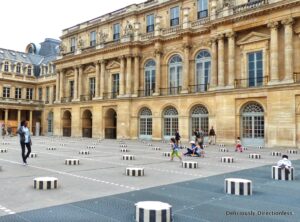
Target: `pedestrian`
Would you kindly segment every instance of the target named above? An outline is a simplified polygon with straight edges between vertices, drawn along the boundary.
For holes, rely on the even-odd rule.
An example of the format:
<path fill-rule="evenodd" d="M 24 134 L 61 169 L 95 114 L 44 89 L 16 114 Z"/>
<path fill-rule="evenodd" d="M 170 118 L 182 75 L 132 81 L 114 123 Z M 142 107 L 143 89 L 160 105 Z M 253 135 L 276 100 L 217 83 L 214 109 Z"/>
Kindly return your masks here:
<path fill-rule="evenodd" d="M 240 137 L 237 137 L 236 143 L 236 147 L 235 152 L 239 151 L 242 152 L 243 152 L 242 147 L 242 146 L 241 142 Z"/>
<path fill-rule="evenodd" d="M 194 131 L 195 141 L 199 140 L 198 139 L 199 133 L 199 129 L 195 129 Z"/>
<path fill-rule="evenodd" d="M 186 156 L 190 156 L 195 153 L 195 147 L 196 149 L 195 141 L 190 141 L 190 148 L 187 148 L 187 152 L 182 155 Z"/>
<path fill-rule="evenodd" d="M 176 143 L 176 142 L 175 138 L 171 138 L 170 142 L 172 150 L 171 157 L 171 161 L 173 161 L 175 154 L 182 162 L 182 159 L 180 155 L 179 154 L 179 147 Z"/>
<path fill-rule="evenodd" d="M 8 136 L 12 137 L 12 129 L 10 125 L 8 125 L 7 130 L 7 132 Z"/>
<path fill-rule="evenodd" d="M 292 166 L 292 164 L 290 160 L 288 160 L 288 156 L 287 155 L 283 155 L 282 158 L 282 159 L 277 162 L 277 166 L 281 168 L 281 169 L 285 169 L 286 173 L 289 174 L 290 172 L 290 170 Z"/>
<path fill-rule="evenodd" d="M 178 130 L 176 130 L 175 137 L 176 144 L 179 146 L 179 143 L 181 139 L 181 137 Z"/>
<path fill-rule="evenodd" d="M 209 138 L 210 136 L 209 140 L 209 144 L 211 144 L 215 145 L 216 141 L 216 134 L 213 126 L 212 126 L 209 132 Z"/>
<path fill-rule="evenodd" d="M 20 125 L 19 129 L 17 131 L 20 137 L 20 143 L 22 151 L 23 166 L 24 165 L 28 165 L 27 163 L 27 159 L 29 156 L 31 152 L 32 140 L 31 141 L 30 131 L 28 127 L 27 128 L 28 124 L 27 121 L 23 120 Z M 27 154 L 25 154 L 25 146 L 27 149 Z"/>
<path fill-rule="evenodd" d="M 196 143 L 198 143 L 200 145 L 201 149 L 204 149 L 203 145 L 204 143 L 204 133 L 202 129 L 200 127 L 198 131 Z"/>
<path fill-rule="evenodd" d="M 6 133 L 5 124 L 2 124 L 1 130 L 1 134 L 4 141 Z"/>

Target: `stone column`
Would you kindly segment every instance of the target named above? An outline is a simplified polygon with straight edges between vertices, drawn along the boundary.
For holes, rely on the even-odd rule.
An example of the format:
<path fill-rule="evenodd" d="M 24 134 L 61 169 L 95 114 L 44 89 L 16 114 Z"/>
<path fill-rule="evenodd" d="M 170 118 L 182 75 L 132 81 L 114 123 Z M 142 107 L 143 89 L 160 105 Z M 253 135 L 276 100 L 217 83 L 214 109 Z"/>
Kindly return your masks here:
<path fill-rule="evenodd" d="M 18 124 L 18 126 L 20 126 L 21 120 L 21 110 L 18 110 L 17 118 Z"/>
<path fill-rule="evenodd" d="M 183 29 L 187 29 L 190 28 L 190 23 L 189 19 L 190 9 L 189 7 L 185 7 L 184 9 L 183 7 L 183 17 L 184 15 L 183 20 Z"/>
<path fill-rule="evenodd" d="M 123 55 L 121 58 L 120 56 L 120 90 L 119 88 L 120 92 L 119 91 L 120 95 L 120 96 L 124 96 L 125 80 L 125 59 Z"/>
<path fill-rule="evenodd" d="M 270 66 L 271 70 L 270 75 L 270 84 L 275 83 L 273 82 L 278 82 L 279 78 L 279 74 L 278 57 L 278 27 L 279 23 L 277 22 L 270 22 L 268 25 L 268 26 L 271 30 L 270 50 Z"/>
<path fill-rule="evenodd" d="M 228 87 L 230 88 L 234 88 L 235 72 L 235 33 L 233 32 L 229 32 L 231 33 L 227 33 L 226 36 L 228 39 Z"/>
<path fill-rule="evenodd" d="M 103 96 L 105 84 L 105 64 L 106 66 L 105 60 L 101 60 L 101 79 L 100 83 L 101 81 L 100 92 L 100 98 L 103 99 Z"/>
<path fill-rule="evenodd" d="M 29 123 L 29 130 L 31 134 L 32 132 L 32 126 L 33 120 L 32 122 L 33 118 L 32 119 L 33 115 L 33 112 L 34 111 L 30 110 Z"/>
<path fill-rule="evenodd" d="M 152 95 L 157 96 L 161 95 L 160 94 L 161 80 L 161 60 L 162 52 L 160 50 L 156 50 L 155 52 L 156 64 L 156 74 L 155 81 L 156 79 L 155 89 L 155 93 Z"/>
<path fill-rule="evenodd" d="M 60 75 L 60 102 L 61 100 L 64 96 L 64 72 L 65 71 L 61 70 Z"/>
<path fill-rule="evenodd" d="M 289 82 L 293 82 L 293 24 L 294 20 L 292 18 L 288 18 L 284 20 L 283 19 L 282 23 L 284 26 L 284 38 L 285 52 L 284 50 L 285 56 L 285 76 L 284 80 Z"/>
<path fill-rule="evenodd" d="M 183 76 L 183 80 L 182 89 L 181 93 L 183 94 L 187 94 L 188 93 L 189 81 L 189 59 L 191 46 L 188 44 L 184 44 L 184 59 Z"/>
<path fill-rule="evenodd" d="M 8 124 L 8 114 L 9 110 L 7 109 L 5 109 L 5 115 L 4 122 L 6 128 Z"/>
<path fill-rule="evenodd" d="M 12 86 L 11 89 L 10 94 L 10 98 L 14 99 L 15 97 L 15 86 Z"/>
<path fill-rule="evenodd" d="M 60 98 L 59 94 L 60 84 L 60 73 L 57 69 L 56 82 L 56 95 L 55 102 L 58 103 L 60 102 L 59 98 Z"/>
<path fill-rule="evenodd" d="M 218 36 L 218 87 L 223 88 L 225 84 L 225 79 L 224 64 L 224 35 L 222 34 Z"/>
<path fill-rule="evenodd" d="M 132 96 L 137 97 L 138 95 L 139 88 L 139 84 L 140 78 L 139 80 L 140 74 L 140 66 L 139 68 L 140 57 L 139 55 L 135 55 L 134 60 L 134 95 Z"/>
<path fill-rule="evenodd" d="M 217 0 L 211 0 L 211 8 L 210 6 L 211 10 L 211 19 L 214 20 L 215 19 L 217 15 L 216 10 L 217 12 Z"/>
<path fill-rule="evenodd" d="M 154 35 L 156 36 L 160 36 L 161 34 L 161 21 L 162 17 L 160 16 L 156 16 L 155 19 L 155 30 Z"/>
<path fill-rule="evenodd" d="M 127 67 L 126 82 L 126 94 L 127 96 L 131 96 L 132 90 L 131 91 L 132 87 L 132 56 L 130 55 L 128 56 L 127 57 Z"/>
<path fill-rule="evenodd" d="M 49 104 L 53 104 L 53 94 L 54 86 L 50 86 L 49 89 L 49 97 L 48 99 L 49 101 L 48 100 Z"/>
<path fill-rule="evenodd" d="M 73 101 L 78 101 L 78 85 L 79 85 L 78 81 L 79 73 L 79 69 L 78 67 L 74 67 L 75 74 L 74 77 L 74 96 Z"/>
<path fill-rule="evenodd" d="M 217 61 L 217 45 L 216 38 L 212 38 L 211 41 L 212 60 L 211 65 L 211 79 L 209 88 L 212 90 L 217 86 Z"/>
<path fill-rule="evenodd" d="M 46 86 L 42 87 L 42 101 L 45 102 L 46 100 L 46 87 L 44 87 Z M 37 99 L 39 98 L 37 97 L 36 97 Z M 38 91 L 38 90 L 37 89 L 37 91 Z"/>
<path fill-rule="evenodd" d="M 78 96 L 77 94 L 78 98 L 76 99 L 80 100 L 80 96 L 82 95 L 82 87 L 83 81 L 82 83 L 83 75 L 82 77 L 83 73 L 83 67 L 80 65 L 78 68 L 79 72 L 78 70 L 79 73 L 77 74 L 79 75 L 78 78 Z"/>
<path fill-rule="evenodd" d="M 99 62 L 95 62 L 96 70 L 95 85 L 95 99 L 98 99 L 100 94 L 100 64 Z"/>

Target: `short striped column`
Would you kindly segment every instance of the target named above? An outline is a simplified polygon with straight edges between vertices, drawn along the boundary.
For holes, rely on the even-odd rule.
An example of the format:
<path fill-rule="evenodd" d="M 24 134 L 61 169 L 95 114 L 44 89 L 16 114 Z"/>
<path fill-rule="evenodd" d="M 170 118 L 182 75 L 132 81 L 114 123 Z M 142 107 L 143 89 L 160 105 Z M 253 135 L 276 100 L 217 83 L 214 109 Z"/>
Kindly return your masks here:
<path fill-rule="evenodd" d="M 162 149 L 159 147 L 152 147 L 152 150 L 159 151 Z"/>
<path fill-rule="evenodd" d="M 226 148 L 219 148 L 219 152 L 228 152 L 230 151 Z"/>
<path fill-rule="evenodd" d="M 65 161 L 65 165 L 79 165 L 80 163 L 79 159 L 66 159 Z"/>
<path fill-rule="evenodd" d="M 219 147 L 225 147 L 225 144 L 219 144 Z"/>
<path fill-rule="evenodd" d="M 5 148 L 1 148 L 3 149 L 0 149 L 0 153 L 7 153 L 8 151 L 9 150 Z"/>
<path fill-rule="evenodd" d="M 64 143 L 60 143 L 60 147 L 61 146 L 63 147 L 67 145 Z"/>
<path fill-rule="evenodd" d="M 249 158 L 254 159 L 261 159 L 261 155 L 259 154 L 249 154 Z"/>
<path fill-rule="evenodd" d="M 149 146 L 153 146 L 154 145 L 150 143 L 146 144 Z"/>
<path fill-rule="evenodd" d="M 166 203 L 159 202 L 155 201 L 145 201 L 143 202 L 139 202 L 135 204 L 136 208 L 136 217 L 135 221 L 138 222 L 171 222 L 172 220 L 172 206 Z"/>
<path fill-rule="evenodd" d="M 168 142 L 164 140 L 160 141 L 165 144 L 166 143 Z"/>
<path fill-rule="evenodd" d="M 264 147 L 263 146 L 259 146 L 256 148 L 260 149 L 264 149 Z"/>
<path fill-rule="evenodd" d="M 129 168 L 126 168 L 126 175 L 128 176 L 139 177 L 144 176 L 144 168 L 131 167 L 127 167 Z"/>
<path fill-rule="evenodd" d="M 4 141 L 3 140 L 2 145 L 9 145 L 9 142 Z"/>
<path fill-rule="evenodd" d="M 97 148 L 93 145 L 91 146 L 87 146 L 87 149 L 93 149 Z"/>
<path fill-rule="evenodd" d="M 209 146 L 207 145 L 203 145 L 203 148 L 207 148 Z"/>
<path fill-rule="evenodd" d="M 57 189 L 58 185 L 58 179 L 53 177 L 39 177 L 34 179 L 34 189 L 41 190 L 46 190 Z"/>
<path fill-rule="evenodd" d="M 221 157 L 221 162 L 224 163 L 233 163 L 234 161 L 233 157 Z"/>
<path fill-rule="evenodd" d="M 125 144 L 120 144 L 120 147 L 127 147 L 127 145 Z"/>
<path fill-rule="evenodd" d="M 246 151 L 249 149 L 246 147 L 242 147 L 243 150 Z"/>
<path fill-rule="evenodd" d="M 38 155 L 35 153 L 30 153 L 29 157 L 32 158 L 37 158 Z"/>
<path fill-rule="evenodd" d="M 90 151 L 88 150 L 83 150 L 79 151 L 79 154 L 84 155 L 89 155 L 90 153 Z"/>
<path fill-rule="evenodd" d="M 250 180 L 235 178 L 229 178 L 225 179 L 225 193 L 228 194 L 244 196 L 247 196 L 252 195 L 252 181 Z"/>
<path fill-rule="evenodd" d="M 272 179 L 277 180 L 294 180 L 294 169 L 292 166 L 290 169 L 290 173 L 288 173 L 288 171 L 284 168 L 283 168 L 276 166 L 272 166 Z"/>
<path fill-rule="evenodd" d="M 171 152 L 164 152 L 163 155 L 165 157 L 171 157 Z"/>
<path fill-rule="evenodd" d="M 120 148 L 120 152 L 124 153 L 129 152 L 129 150 L 125 148 L 122 148 L 121 150 Z"/>
<path fill-rule="evenodd" d="M 122 160 L 134 160 L 135 158 L 135 156 L 133 155 L 123 155 L 122 158 Z"/>
<path fill-rule="evenodd" d="M 51 151 L 57 150 L 56 149 L 56 147 L 47 147 L 46 150 Z"/>
<path fill-rule="evenodd" d="M 183 169 L 184 168 L 193 169 L 198 168 L 198 162 L 188 161 L 183 161 L 182 164 Z"/>
<path fill-rule="evenodd" d="M 290 154 L 297 154 L 299 152 L 296 150 L 287 150 L 287 153 Z"/>
<path fill-rule="evenodd" d="M 274 156 L 281 156 L 282 155 L 281 152 L 272 152 L 271 155 Z"/>

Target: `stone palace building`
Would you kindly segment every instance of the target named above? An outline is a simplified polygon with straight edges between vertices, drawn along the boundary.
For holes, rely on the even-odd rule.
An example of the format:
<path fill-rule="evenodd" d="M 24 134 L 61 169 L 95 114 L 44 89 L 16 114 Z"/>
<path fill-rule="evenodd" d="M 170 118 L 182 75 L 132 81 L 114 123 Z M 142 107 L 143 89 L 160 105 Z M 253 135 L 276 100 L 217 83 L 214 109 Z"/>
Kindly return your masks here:
<path fill-rule="evenodd" d="M 142 139 L 162 140 L 171 138 L 178 128 L 183 140 L 188 141 L 193 135 L 194 128 L 201 128 L 207 133 L 212 125 L 216 130 L 218 142 L 231 143 L 239 136 L 245 145 L 274 147 L 278 146 L 299 147 L 300 140 L 300 0 L 149 0 L 143 3 L 132 5 L 63 30 L 60 47 L 60 54 L 55 61 L 40 63 L 35 76 L 25 61 L 21 63 L 21 72 L 18 68 L 18 59 L 12 61 L 0 54 L 0 98 L 0 121 L 16 126 L 18 121 L 23 118 L 29 119 L 33 134 L 36 122 L 41 125 L 41 134 L 78 137 Z M 26 52 L 33 53 L 30 45 Z"/>

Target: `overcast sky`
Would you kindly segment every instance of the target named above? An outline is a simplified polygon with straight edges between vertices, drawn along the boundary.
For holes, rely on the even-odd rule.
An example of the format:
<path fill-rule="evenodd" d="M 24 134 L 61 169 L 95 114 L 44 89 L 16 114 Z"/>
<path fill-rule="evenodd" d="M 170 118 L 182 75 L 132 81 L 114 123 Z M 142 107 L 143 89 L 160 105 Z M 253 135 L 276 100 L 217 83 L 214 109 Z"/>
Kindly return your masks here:
<path fill-rule="evenodd" d="M 81 1 L 59 0 L 1 0 L 0 27 L 1 27 L 0 42 L 0 48 L 10 49 L 23 52 L 29 43 L 40 43 L 46 38 L 53 38 L 58 39 L 61 35 L 63 29 L 67 28 L 110 12 L 114 11 L 131 4 L 144 2 L 146 0 L 85 0 Z"/>

